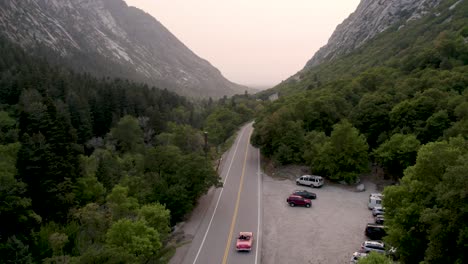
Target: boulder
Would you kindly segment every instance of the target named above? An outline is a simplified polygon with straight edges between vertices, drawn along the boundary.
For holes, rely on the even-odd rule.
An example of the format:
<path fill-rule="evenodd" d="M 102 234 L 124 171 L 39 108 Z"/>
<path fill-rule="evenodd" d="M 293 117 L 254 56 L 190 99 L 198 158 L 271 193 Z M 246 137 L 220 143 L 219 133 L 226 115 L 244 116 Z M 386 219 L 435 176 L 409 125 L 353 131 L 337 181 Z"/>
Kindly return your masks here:
<path fill-rule="evenodd" d="M 361 192 L 365 191 L 365 185 L 364 184 L 360 184 L 356 186 L 356 190 L 357 192 Z"/>

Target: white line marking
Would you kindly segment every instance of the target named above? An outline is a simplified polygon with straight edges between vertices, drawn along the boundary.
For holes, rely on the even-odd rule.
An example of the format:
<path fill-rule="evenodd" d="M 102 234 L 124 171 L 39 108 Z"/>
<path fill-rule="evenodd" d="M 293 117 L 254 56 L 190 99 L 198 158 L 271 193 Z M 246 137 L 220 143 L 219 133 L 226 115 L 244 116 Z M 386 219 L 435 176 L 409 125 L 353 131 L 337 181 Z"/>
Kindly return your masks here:
<path fill-rule="evenodd" d="M 258 201 L 257 206 L 258 204 L 257 221 L 257 236 L 256 245 L 255 264 L 259 263 L 258 262 L 258 259 L 259 243 L 260 238 L 261 240 L 260 231 L 260 206 L 261 193 L 260 184 L 261 180 L 260 173 L 260 157 L 259 150 L 257 150 L 258 164 L 257 177 L 258 175 L 258 186 L 257 197 Z"/>
<path fill-rule="evenodd" d="M 233 156 L 232 156 L 230 164 L 224 181 L 223 186 L 219 195 L 214 211 L 210 220 L 209 224 L 205 233 L 201 244 L 195 258 L 193 262 L 193 264 L 195 264 L 197 260 L 205 241 L 208 233 L 210 229 L 213 219 L 218 207 L 220 199 L 222 195 L 224 189 L 224 185 L 227 181 L 231 167 L 233 163 L 234 157 L 236 156 L 237 150 L 243 134 L 244 134 L 245 130 L 245 127 L 242 131 L 241 135 L 238 140 L 236 146 Z"/>

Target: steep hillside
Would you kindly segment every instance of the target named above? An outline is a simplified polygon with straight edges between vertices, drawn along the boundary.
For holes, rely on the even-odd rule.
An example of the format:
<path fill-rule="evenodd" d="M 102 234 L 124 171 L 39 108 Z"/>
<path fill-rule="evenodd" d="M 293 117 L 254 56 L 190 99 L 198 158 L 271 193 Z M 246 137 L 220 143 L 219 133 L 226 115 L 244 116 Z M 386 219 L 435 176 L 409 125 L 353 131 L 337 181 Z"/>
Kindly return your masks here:
<path fill-rule="evenodd" d="M 443 59 L 446 64 L 445 55 L 433 50 L 435 45 L 440 45 L 438 38 L 447 37 L 454 37 L 449 34 L 461 35 L 467 37 L 464 26 L 468 24 L 468 16 L 466 12 L 467 0 L 446 0 L 441 2 L 436 7 L 427 10 L 426 14 L 418 19 L 408 21 L 404 19 L 387 28 L 386 30 L 370 39 L 347 54 L 343 54 L 312 67 L 306 67 L 272 89 L 264 91 L 257 95 L 261 98 L 266 98 L 270 95 L 276 93 L 283 95 L 293 94 L 299 92 L 323 87 L 331 82 L 342 80 L 347 80 L 376 67 L 386 66 L 400 68 L 409 71 L 418 65 L 423 65 L 427 63 L 438 64 L 434 67 L 439 67 Z M 463 40 L 466 46 L 467 39 Z"/>
<path fill-rule="evenodd" d="M 361 0 L 355 12 L 350 15 L 342 24 L 338 25 L 329 40 L 327 44 L 314 54 L 313 58 L 307 62 L 306 68 L 312 67 L 326 61 L 329 61 L 341 55 L 347 54 L 359 47 L 380 33 L 397 23 L 401 27 L 413 20 L 419 19 L 433 8 L 439 4 L 442 0 L 407 0 L 389 1 L 381 0 L 377 1 L 373 0 Z"/>
<path fill-rule="evenodd" d="M 111 76 L 131 79 L 144 82 L 185 95 L 197 97 L 219 97 L 243 93 L 248 88 L 233 83 L 224 78 L 219 71 L 208 62 L 195 54 L 182 43 L 154 18 L 140 10 L 133 7 L 128 7 L 123 0 L 28 0 L 24 1 L 4 0 L 0 2 L 0 33 L 23 47 L 27 51 L 44 56 L 57 63 L 64 63 L 81 72 L 86 71 L 98 76 Z"/>

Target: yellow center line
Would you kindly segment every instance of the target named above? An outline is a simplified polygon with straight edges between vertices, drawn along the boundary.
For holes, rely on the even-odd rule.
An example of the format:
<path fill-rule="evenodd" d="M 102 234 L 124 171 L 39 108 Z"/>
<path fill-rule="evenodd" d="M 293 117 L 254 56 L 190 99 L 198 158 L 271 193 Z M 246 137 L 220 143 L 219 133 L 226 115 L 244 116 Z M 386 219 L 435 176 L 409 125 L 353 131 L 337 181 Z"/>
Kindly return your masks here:
<path fill-rule="evenodd" d="M 243 166 L 239 189 L 238 191 L 236 203 L 234 213 L 231 224 L 228 238 L 222 263 L 225 264 L 227 263 L 227 259 L 231 242 L 235 224 L 236 222 L 239 205 L 240 199 L 241 194 L 243 186 L 243 182 L 245 171 L 246 159 L 247 161 L 248 147 L 250 142 L 250 138 L 252 131 L 250 131 L 247 142 L 247 146 L 246 148 Z"/>

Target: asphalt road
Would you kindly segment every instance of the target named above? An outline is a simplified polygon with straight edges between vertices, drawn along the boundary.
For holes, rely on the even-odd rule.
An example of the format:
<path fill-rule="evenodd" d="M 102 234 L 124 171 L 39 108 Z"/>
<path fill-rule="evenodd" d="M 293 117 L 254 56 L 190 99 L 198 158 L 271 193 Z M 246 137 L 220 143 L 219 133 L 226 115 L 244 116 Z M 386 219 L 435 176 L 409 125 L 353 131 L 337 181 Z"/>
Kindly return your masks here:
<path fill-rule="evenodd" d="M 259 151 L 250 145 L 250 137 L 252 130 L 252 123 L 244 126 L 239 132 L 235 142 L 223 161 L 219 170 L 224 186 L 216 190 L 195 234 L 188 250 L 182 263 L 193 264 L 229 263 L 234 264 L 260 263 L 261 249 L 261 181 Z M 236 237 L 240 231 L 249 231 L 254 232 L 254 245 L 251 252 L 236 252 L 235 247 Z"/>

